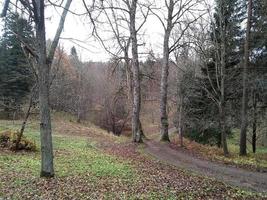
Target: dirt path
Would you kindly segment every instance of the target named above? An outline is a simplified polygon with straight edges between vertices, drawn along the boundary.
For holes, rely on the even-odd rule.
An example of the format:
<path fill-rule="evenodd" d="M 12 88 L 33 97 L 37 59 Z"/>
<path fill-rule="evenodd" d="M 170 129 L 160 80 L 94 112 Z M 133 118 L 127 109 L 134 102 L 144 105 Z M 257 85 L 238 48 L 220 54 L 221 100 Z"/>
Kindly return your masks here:
<path fill-rule="evenodd" d="M 254 191 L 263 192 L 267 192 L 267 173 L 253 172 L 242 169 L 229 166 L 225 166 L 225 165 L 209 161 L 203 160 L 193 157 L 187 153 L 178 151 L 173 149 L 166 143 L 157 142 L 150 140 L 145 141 L 145 145 L 146 143 L 145 151 L 159 160 L 166 163 L 182 168 L 189 170 L 201 175 L 205 175 L 212 178 L 215 178 L 226 183 L 236 186 L 249 189 Z"/>

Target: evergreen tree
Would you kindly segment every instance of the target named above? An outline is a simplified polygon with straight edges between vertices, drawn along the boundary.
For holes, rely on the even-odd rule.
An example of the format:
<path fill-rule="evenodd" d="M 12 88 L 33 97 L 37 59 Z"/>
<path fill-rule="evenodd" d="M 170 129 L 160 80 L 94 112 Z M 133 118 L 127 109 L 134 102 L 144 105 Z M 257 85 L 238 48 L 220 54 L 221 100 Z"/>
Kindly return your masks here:
<path fill-rule="evenodd" d="M 252 149 L 255 154 L 256 150 L 256 144 L 258 137 L 259 133 L 259 129 L 258 127 L 263 125 L 266 120 L 267 94 L 267 46 L 267 2 L 264 0 L 259 0 L 257 1 L 253 1 L 252 8 L 251 32 L 250 43 L 250 62 L 248 74 L 249 78 L 248 82 L 249 86 L 248 89 L 249 93 L 248 106 L 249 111 L 248 116 L 248 125 L 252 131 L 252 135 L 251 139 Z"/>
<path fill-rule="evenodd" d="M 6 19 L 3 34 L 0 40 L 0 98 L 1 106 L 8 112 L 16 109 L 22 104 L 24 97 L 28 94 L 33 83 L 33 74 L 21 46 L 21 40 L 28 44 L 32 43 L 33 36 L 32 27 L 27 20 L 21 17 L 17 14 L 10 14 Z"/>
<path fill-rule="evenodd" d="M 267 1 L 265 0 L 258 0 L 254 2 L 253 3 L 252 15 L 251 34 L 251 48 L 252 60 L 254 64 L 260 68 L 264 68 L 265 65 L 266 67 L 267 61 Z"/>
<path fill-rule="evenodd" d="M 211 57 L 211 62 L 206 65 L 202 71 L 205 77 L 203 81 L 208 95 L 206 96 L 212 97 L 213 101 L 217 104 L 219 116 L 219 124 L 221 131 L 221 145 L 223 148 L 225 156 L 228 154 L 228 150 L 226 137 L 228 126 L 227 120 L 229 115 L 227 111 L 228 104 L 231 97 L 231 93 L 235 95 L 234 89 L 236 86 L 233 87 L 233 81 L 236 76 L 235 70 L 235 66 L 239 63 L 240 59 L 240 43 L 242 34 L 240 31 L 240 23 L 242 20 L 242 2 L 238 0 L 215 0 L 216 5 L 214 17 L 214 21 L 211 25 L 212 29 L 211 32 L 212 48 L 210 53 Z"/>
<path fill-rule="evenodd" d="M 188 134 L 194 134 L 189 136 L 200 142 L 214 144 L 223 147 L 225 156 L 228 154 L 226 136 L 230 134 L 231 126 L 229 118 L 232 112 L 229 111 L 232 103 L 232 99 L 238 97 L 237 93 L 238 89 L 238 78 L 241 70 L 237 67 L 241 61 L 243 48 L 242 43 L 243 33 L 240 26 L 242 20 L 244 9 L 241 1 L 237 0 L 215 0 L 216 5 L 213 22 L 211 23 L 210 38 L 210 45 L 204 53 L 203 63 L 201 65 L 201 75 L 193 81 L 186 84 L 189 88 L 187 89 L 185 94 L 187 97 L 184 101 L 184 107 L 187 120 L 189 123 L 185 124 L 186 132 Z M 189 78 L 190 72 L 185 79 L 193 80 L 193 77 Z"/>

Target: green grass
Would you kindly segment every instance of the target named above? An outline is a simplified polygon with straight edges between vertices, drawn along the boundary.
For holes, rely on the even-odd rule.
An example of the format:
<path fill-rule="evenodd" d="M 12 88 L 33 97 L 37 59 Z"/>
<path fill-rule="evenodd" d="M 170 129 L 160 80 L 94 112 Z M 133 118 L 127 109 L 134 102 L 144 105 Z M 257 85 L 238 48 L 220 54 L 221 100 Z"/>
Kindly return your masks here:
<path fill-rule="evenodd" d="M 239 144 L 240 134 L 240 130 L 236 129 L 234 129 L 232 130 L 234 134 L 233 133 L 233 137 L 229 138 L 228 141 L 229 149 L 231 152 L 238 153 L 239 151 Z M 259 153 L 259 154 L 263 153 L 267 153 L 267 147 L 262 146 L 257 144 L 256 149 L 256 154 Z M 252 149 L 252 145 L 248 142 L 247 143 L 247 150 L 248 154 L 252 154 L 253 153 Z M 248 135 L 247 137 L 249 138 L 250 136 Z"/>
<path fill-rule="evenodd" d="M 267 170 L 267 147 L 262 147 L 264 146 L 257 145 L 256 151 L 255 155 L 252 151 L 252 146 L 248 141 L 247 144 L 247 156 L 239 156 L 239 143 L 240 131 L 236 129 L 234 129 L 233 132 L 234 132 L 233 137 L 228 139 L 228 144 L 229 150 L 232 155 L 228 158 L 221 158 L 222 160 L 231 162 L 230 161 L 238 165 L 243 165 L 252 166 L 255 168 L 266 168 Z"/>
<path fill-rule="evenodd" d="M 54 136 L 55 164 L 55 172 L 58 177 L 81 174 L 86 173 L 91 173 L 96 176 L 100 176 L 126 178 L 130 178 L 133 176 L 134 172 L 129 164 L 125 162 L 121 161 L 116 158 L 103 153 L 97 149 L 93 148 L 93 145 L 88 145 L 88 143 L 85 139 L 79 138 L 58 136 Z M 35 153 L 23 153 L 15 154 L 15 153 L 0 155 L 0 165 L 2 170 L 6 171 L 10 170 L 16 172 L 26 171 L 34 176 L 38 176 L 40 168 L 40 153 L 39 151 Z M 28 132 L 24 135 L 32 139 L 38 139 L 37 132 Z M 37 145 L 39 142 L 37 140 Z"/>
<path fill-rule="evenodd" d="M 43 179 L 39 178 L 40 168 L 40 141 L 37 122 L 33 122 L 28 125 L 24 136 L 36 142 L 38 148 L 38 152 L 23 152 L 13 153 L 9 151 L 0 151 L 0 197 L 6 197 L 12 199 L 40 199 L 58 199 L 53 197 L 55 192 L 57 197 L 67 197 L 70 199 L 88 199 L 88 196 L 93 199 L 135 199 L 139 198 L 148 199 L 177 199 L 177 194 L 174 188 L 165 187 L 160 191 L 158 186 L 151 185 L 147 186 L 146 183 L 150 181 L 154 184 L 153 179 L 149 173 L 144 174 L 140 173 L 134 163 L 108 154 L 101 150 L 95 141 L 91 141 L 90 137 L 88 138 L 77 136 L 66 136 L 55 133 L 53 137 L 55 172 L 56 176 L 55 179 Z M 209 183 L 207 180 L 207 186 L 202 184 L 203 189 L 188 193 L 183 191 L 178 195 L 179 199 L 197 199 L 200 190 L 204 195 L 214 191 L 216 187 L 209 187 Z M 20 126 L 20 122 L 0 121 L 0 131 L 8 129 L 13 130 L 17 130 Z M 141 193 L 137 193 L 135 189 L 149 187 Z M 103 135 L 104 141 L 110 135 Z M 164 173 L 155 168 L 159 174 Z M 190 176 L 194 176 L 190 172 Z"/>
<path fill-rule="evenodd" d="M 56 177 L 60 178 L 76 176 L 89 176 L 91 182 L 95 182 L 97 184 L 98 179 L 114 179 L 124 181 L 134 181 L 138 176 L 132 166 L 127 162 L 107 154 L 96 148 L 94 143 L 90 143 L 86 138 L 65 136 L 59 135 L 54 135 L 53 138 L 55 171 Z M 25 136 L 35 141 L 38 147 L 38 152 L 22 152 L 18 153 L 6 152 L 0 152 L 0 174 L 12 174 L 13 180 L 7 180 L 8 183 L 5 183 L 0 180 L 0 197 L 2 195 L 1 192 L 6 186 L 5 184 L 9 184 L 9 187 L 14 187 L 14 188 L 22 186 L 30 181 L 39 177 L 40 169 L 40 150 L 39 133 L 33 125 L 26 130 Z M 0 131 L 8 129 L 15 130 L 19 127 L 19 124 L 7 123 L 1 123 Z"/>
<path fill-rule="evenodd" d="M 247 156 L 239 156 L 239 138 L 240 130 L 234 128 L 233 132 L 233 136 L 227 139 L 228 148 L 230 153 L 230 156 L 226 157 L 223 155 L 223 151 L 215 146 L 204 145 L 197 143 L 191 143 L 190 140 L 186 139 L 184 140 L 185 144 L 190 146 L 190 148 L 189 148 L 205 157 L 207 157 L 212 160 L 222 161 L 223 162 L 229 164 L 234 164 L 241 167 L 250 168 L 256 170 L 264 170 L 264 172 L 267 168 L 267 147 L 262 147 L 264 146 L 257 145 L 256 151 L 255 155 L 252 151 L 252 146 L 248 141 L 247 144 Z M 177 135 L 175 134 L 171 135 L 171 140 L 175 140 L 176 144 L 177 142 L 178 144 Z"/>
<path fill-rule="evenodd" d="M 261 168 L 267 169 L 267 147 L 262 147 L 264 146 L 257 145 L 256 149 L 256 153 L 252 153 L 252 146 L 248 141 L 247 144 L 247 156 L 239 156 L 239 142 L 240 132 L 237 128 L 232 131 L 234 132 L 233 137 L 229 138 L 228 141 L 228 146 L 230 154 L 230 157 L 225 157 L 222 155 L 215 155 L 215 158 L 223 161 L 229 163 L 233 163 L 237 165 L 248 166 L 246 167 L 257 169 L 263 169 Z"/>

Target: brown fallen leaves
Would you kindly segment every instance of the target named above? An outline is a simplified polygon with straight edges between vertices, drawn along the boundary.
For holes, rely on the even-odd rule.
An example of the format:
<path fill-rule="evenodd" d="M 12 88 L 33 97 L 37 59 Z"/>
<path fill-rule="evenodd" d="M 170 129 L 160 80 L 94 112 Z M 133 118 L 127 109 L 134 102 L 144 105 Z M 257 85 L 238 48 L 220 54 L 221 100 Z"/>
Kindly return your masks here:
<path fill-rule="evenodd" d="M 43 179 L 26 172 L 17 172 L 10 169 L 10 171 L 3 173 L 0 165 L 0 197 L 4 197 L 8 199 L 42 199 L 46 200 L 65 199 L 153 199 L 263 199 L 265 198 L 254 193 L 244 192 L 226 185 L 223 183 L 210 179 L 195 175 L 160 162 L 149 157 L 141 153 L 137 145 L 129 142 L 119 142 L 116 138 L 106 135 L 94 134 L 90 135 L 90 131 L 86 129 L 86 137 L 90 136 L 90 142 L 95 142 L 98 149 L 106 154 L 114 156 L 121 160 L 127 161 L 134 171 L 134 177 L 126 179 L 118 177 L 102 176 L 96 176 L 89 171 L 84 173 L 71 175 L 49 179 Z M 77 131 L 84 131 L 85 129 L 77 129 Z M 57 156 L 62 156 L 58 152 Z"/>

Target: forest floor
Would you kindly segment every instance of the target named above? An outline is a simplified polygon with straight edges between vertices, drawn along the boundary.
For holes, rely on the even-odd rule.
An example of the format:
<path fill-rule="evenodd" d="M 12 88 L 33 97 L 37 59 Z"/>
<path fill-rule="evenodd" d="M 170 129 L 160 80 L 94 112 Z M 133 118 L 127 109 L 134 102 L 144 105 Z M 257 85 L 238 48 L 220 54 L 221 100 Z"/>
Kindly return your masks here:
<path fill-rule="evenodd" d="M 40 162 L 40 152 L 22 152 L 16 153 L 1 149 L 0 152 L 0 198 L 13 199 L 267 199 L 267 194 L 250 191 L 229 185 L 217 180 L 207 174 L 200 175 L 196 173 L 169 164 L 144 153 L 146 151 L 146 144 L 140 145 L 133 144 L 128 137 L 116 137 L 92 125 L 88 124 L 84 125 L 75 123 L 70 120 L 62 120 L 56 119 L 53 124 L 54 130 L 53 140 L 54 144 L 55 168 L 56 177 L 52 179 L 39 178 Z M 28 126 L 25 135 L 35 141 L 40 148 L 39 139 L 38 126 L 36 121 L 32 121 Z M 20 122 L 0 121 L 0 130 L 10 129 L 14 130 L 19 127 Z M 156 144 L 152 142 L 147 145 Z"/>

